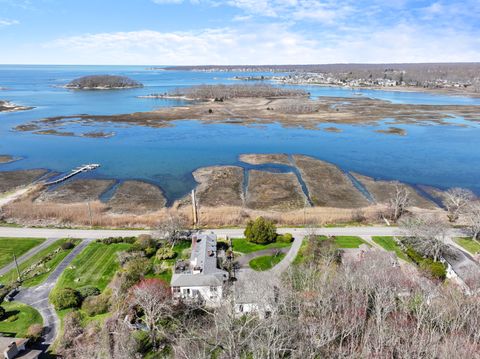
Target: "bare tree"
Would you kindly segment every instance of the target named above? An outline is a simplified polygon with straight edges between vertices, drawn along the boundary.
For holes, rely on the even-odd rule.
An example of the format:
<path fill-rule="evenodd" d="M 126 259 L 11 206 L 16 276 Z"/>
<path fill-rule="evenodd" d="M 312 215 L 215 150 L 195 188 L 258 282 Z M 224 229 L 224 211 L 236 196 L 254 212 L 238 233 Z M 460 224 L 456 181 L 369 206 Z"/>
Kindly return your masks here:
<path fill-rule="evenodd" d="M 409 193 L 407 187 L 403 185 L 398 182 L 395 182 L 394 191 L 388 203 L 389 215 L 391 220 L 396 221 L 403 215 L 407 212 L 407 208 L 409 207 L 410 203 L 410 198 Z"/>
<path fill-rule="evenodd" d="M 465 218 L 468 230 L 473 239 L 480 242 L 480 201 L 478 200 L 470 203 L 465 209 Z"/>
<path fill-rule="evenodd" d="M 450 222 L 456 222 L 461 214 L 472 200 L 476 197 L 475 196 L 472 191 L 466 189 L 458 188 L 452 188 L 445 192 L 444 197 L 443 203 L 447 211 L 447 215 Z"/>
<path fill-rule="evenodd" d="M 419 215 L 417 216 L 410 216 L 403 219 L 400 223 L 400 228 L 404 236 L 411 240 L 413 245 L 422 253 L 425 255 L 433 257 L 434 261 L 438 261 L 443 251 L 447 249 L 447 241 L 450 228 L 446 222 L 436 215 Z"/>
<path fill-rule="evenodd" d="M 149 333 L 151 341 L 154 347 L 157 348 L 157 335 L 160 330 L 160 326 L 159 321 L 171 311 L 171 303 L 170 301 L 171 295 L 169 287 L 166 283 L 159 279 L 152 278 L 143 280 L 132 288 L 132 300 L 134 304 L 139 306 L 143 312 L 143 314 L 140 318 L 144 323 Z"/>
<path fill-rule="evenodd" d="M 170 214 L 160 222 L 156 228 L 154 235 L 155 238 L 167 240 L 173 247 L 177 241 L 186 238 L 188 238 L 191 232 L 188 228 L 188 221 L 184 216 L 180 215 L 176 215 Z"/>

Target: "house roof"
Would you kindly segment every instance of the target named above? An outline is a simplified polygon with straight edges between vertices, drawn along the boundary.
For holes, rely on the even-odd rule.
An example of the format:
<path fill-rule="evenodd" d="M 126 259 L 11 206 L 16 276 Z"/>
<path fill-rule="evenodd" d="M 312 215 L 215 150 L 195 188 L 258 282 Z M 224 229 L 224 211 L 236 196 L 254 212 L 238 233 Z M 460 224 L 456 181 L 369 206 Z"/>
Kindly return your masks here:
<path fill-rule="evenodd" d="M 221 286 L 226 279 L 228 274 L 226 271 L 217 268 L 217 242 L 215 234 L 200 234 L 192 237 L 192 244 L 190 262 L 188 266 L 182 270 L 175 270 L 175 272 L 172 276 L 171 285 L 183 287 L 186 286 Z"/>
<path fill-rule="evenodd" d="M 17 348 L 27 344 L 28 340 L 29 339 L 21 338 L 4 337 L 0 336 L 0 355 L 2 355 L 8 348 L 11 343 L 15 341 Z M 15 356 L 15 359 L 37 359 L 42 352 L 43 351 L 26 349 L 26 350 L 22 351 Z"/>

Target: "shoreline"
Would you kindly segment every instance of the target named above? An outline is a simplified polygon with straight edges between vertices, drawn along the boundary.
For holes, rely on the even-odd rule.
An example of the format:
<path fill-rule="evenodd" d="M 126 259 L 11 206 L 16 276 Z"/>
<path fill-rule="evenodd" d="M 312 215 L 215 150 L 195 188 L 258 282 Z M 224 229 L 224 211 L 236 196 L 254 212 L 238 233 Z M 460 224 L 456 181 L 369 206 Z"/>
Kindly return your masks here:
<path fill-rule="evenodd" d="M 345 172 L 335 165 L 309 156 L 277 154 L 244 154 L 238 161 L 246 164 L 219 165 L 199 168 L 191 172 L 197 182 L 193 188 L 196 193 L 200 218 L 205 218 L 205 223 L 213 225 L 234 225 L 243 223 L 250 214 L 272 216 L 280 223 L 293 224 L 307 211 L 320 221 L 327 218 L 346 221 L 358 215 L 358 211 L 371 213 L 372 217 L 386 202 L 396 185 L 394 180 L 380 180 L 350 172 Z M 188 193 L 180 198 L 168 198 L 161 184 L 139 179 L 118 179 L 100 176 L 74 178 L 56 186 L 46 187 L 37 181 L 47 171 L 33 170 L 0 171 L 0 183 L 4 184 L 3 192 L 14 190 L 20 182 L 25 186 L 36 186 L 28 194 L 4 206 L 1 220 L 11 223 L 32 225 L 47 224 L 89 224 L 89 210 L 93 211 L 99 225 L 115 224 L 115 226 L 153 225 L 160 215 L 176 214 L 191 215 L 190 197 Z M 402 183 L 411 195 L 412 207 L 436 211 L 441 209 L 417 190 L 418 186 Z M 280 162 L 292 169 L 284 172 L 273 172 L 261 166 Z M 350 176 L 355 176 L 363 188 L 359 189 Z M 86 210 L 86 203 L 91 203 L 91 209 Z M 362 192 L 367 190 L 369 197 Z M 228 212 L 221 211 L 228 208 Z"/>

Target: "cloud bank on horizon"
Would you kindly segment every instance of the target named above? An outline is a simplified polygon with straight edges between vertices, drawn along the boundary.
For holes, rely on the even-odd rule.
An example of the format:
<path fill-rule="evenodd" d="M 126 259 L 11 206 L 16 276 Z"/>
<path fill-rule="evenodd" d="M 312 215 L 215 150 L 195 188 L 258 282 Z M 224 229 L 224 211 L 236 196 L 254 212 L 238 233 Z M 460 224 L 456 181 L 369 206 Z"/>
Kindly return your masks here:
<path fill-rule="evenodd" d="M 216 64 L 220 65 L 255 64 L 358 63 L 419 62 L 480 62 L 480 2 L 476 0 L 388 0 L 338 0 L 225 0 L 113 0 L 70 2 L 58 0 L 0 0 L 0 39 L 4 50 L 0 56 L 0 63 L 74 64 L 179 65 Z"/>

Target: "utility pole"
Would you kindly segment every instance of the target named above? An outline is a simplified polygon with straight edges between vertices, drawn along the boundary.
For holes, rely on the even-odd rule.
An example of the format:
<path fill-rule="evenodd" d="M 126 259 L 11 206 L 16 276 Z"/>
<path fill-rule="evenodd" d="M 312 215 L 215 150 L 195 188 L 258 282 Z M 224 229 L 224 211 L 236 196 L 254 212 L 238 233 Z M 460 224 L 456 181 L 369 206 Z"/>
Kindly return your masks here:
<path fill-rule="evenodd" d="M 87 204 L 89 215 L 90 223 L 90 227 L 93 227 L 93 218 L 91 208 L 90 202 L 87 202 Z"/>
<path fill-rule="evenodd" d="M 14 252 L 13 251 L 13 256 L 15 264 L 17 271 L 18 277 L 18 281 L 21 282 L 21 275 L 18 264 L 16 256 Z"/>
<path fill-rule="evenodd" d="M 192 202 L 192 206 L 193 224 L 194 228 L 195 228 L 198 222 L 197 214 L 197 208 L 196 201 L 195 190 L 192 190 L 191 194 Z"/>

